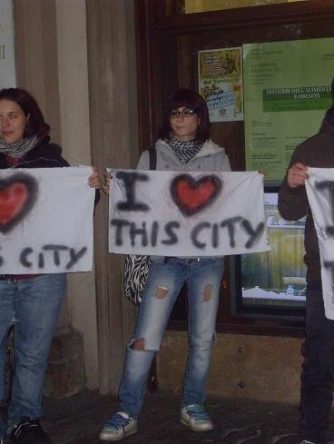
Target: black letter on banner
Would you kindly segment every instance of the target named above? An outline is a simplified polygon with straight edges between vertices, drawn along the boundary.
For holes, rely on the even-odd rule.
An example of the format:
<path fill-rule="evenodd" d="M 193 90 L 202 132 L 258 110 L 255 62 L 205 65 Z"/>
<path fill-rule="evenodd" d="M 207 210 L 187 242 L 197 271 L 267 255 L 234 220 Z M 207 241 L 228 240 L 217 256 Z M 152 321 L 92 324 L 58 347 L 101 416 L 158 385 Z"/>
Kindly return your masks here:
<path fill-rule="evenodd" d="M 0 256 L 0 265 L 1 267 L 4 263 L 4 260 L 2 256 Z M 1 246 L 0 248 L 1 250 Z"/>
<path fill-rule="evenodd" d="M 125 211 L 147 211 L 150 209 L 148 205 L 144 203 L 140 202 L 136 202 L 135 195 L 135 187 L 136 181 L 148 181 L 149 179 L 146 174 L 141 174 L 137 172 L 128 172 L 122 171 L 116 173 L 116 178 L 121 180 L 125 183 L 126 197 L 128 199 L 124 202 L 117 202 L 117 209 Z"/>
<path fill-rule="evenodd" d="M 110 223 L 111 226 L 115 226 L 116 227 L 115 238 L 115 243 L 117 246 L 121 246 L 123 245 L 122 230 L 123 227 L 126 226 L 130 225 L 130 223 L 121 219 L 112 219 Z"/>
<path fill-rule="evenodd" d="M 72 268 L 73 265 L 78 262 L 79 259 L 86 253 L 87 249 L 87 247 L 83 247 L 77 252 L 72 248 L 71 247 L 69 251 L 70 255 L 70 260 L 65 268 L 68 269 Z"/>
<path fill-rule="evenodd" d="M 174 229 L 176 229 L 180 227 L 180 223 L 175 221 L 171 221 L 166 224 L 165 229 L 166 234 L 169 236 L 169 239 L 162 240 L 162 242 L 161 243 L 165 245 L 173 245 L 177 243 L 178 239 L 176 233 L 174 233 Z"/>
<path fill-rule="evenodd" d="M 60 245 L 53 245 L 49 244 L 51 245 L 45 245 L 43 248 L 43 250 L 49 251 L 53 251 L 54 255 L 54 264 L 57 266 L 61 265 L 60 264 L 60 260 L 59 251 L 64 251 L 70 249 L 66 246 Z"/>
<path fill-rule="evenodd" d="M 27 260 L 27 256 L 33 252 L 33 249 L 29 247 L 23 249 L 20 255 L 20 262 L 23 266 L 28 267 L 28 268 L 32 266 L 32 263 Z"/>
<path fill-rule="evenodd" d="M 228 232 L 230 239 L 230 246 L 231 248 L 235 247 L 235 241 L 234 237 L 235 233 L 234 224 L 238 222 L 243 218 L 237 216 L 225 220 L 221 223 L 221 227 L 223 227 L 227 226 Z"/>
<path fill-rule="evenodd" d="M 157 243 L 158 235 L 159 225 L 157 221 L 155 221 L 152 223 L 151 236 L 151 243 L 152 247 L 155 247 Z"/>
<path fill-rule="evenodd" d="M 197 237 L 200 231 L 205 228 L 210 228 L 210 223 L 206 222 L 201 222 L 203 223 L 199 223 L 196 227 L 195 226 L 191 233 L 191 238 L 195 246 L 200 249 L 204 249 L 206 247 L 206 243 L 202 243 L 197 240 Z"/>
<path fill-rule="evenodd" d="M 334 274 L 334 261 L 324 261 L 324 268 L 326 269 L 330 268 L 332 283 L 332 285 L 331 285 L 333 288 Z M 333 296 L 332 297 L 333 299 Z"/>
<path fill-rule="evenodd" d="M 39 253 L 38 258 L 38 268 L 44 268 L 45 263 L 44 258 L 44 257 L 43 253 Z"/>
<path fill-rule="evenodd" d="M 325 181 L 321 182 L 316 182 L 314 187 L 318 190 L 328 189 L 329 190 L 330 198 L 330 202 L 332 213 L 332 218 L 334 223 L 334 181 Z M 333 236 L 334 234 L 334 226 L 327 226 L 326 229 L 327 234 Z"/>
<path fill-rule="evenodd" d="M 249 221 L 243 219 L 242 224 L 243 227 L 250 236 L 250 239 L 246 242 L 245 246 L 246 248 L 250 248 L 256 243 L 263 232 L 264 230 L 264 222 L 259 223 L 256 229 L 254 231 Z"/>
<path fill-rule="evenodd" d="M 334 261 L 324 261 L 324 266 L 326 269 L 331 268 L 332 275 L 332 279 L 334 282 Z"/>
<path fill-rule="evenodd" d="M 219 243 L 219 232 L 218 230 L 219 228 L 217 223 L 214 223 L 212 227 L 212 246 L 215 248 L 217 248 Z"/>
<path fill-rule="evenodd" d="M 136 224 L 132 222 L 131 224 L 130 222 L 130 233 L 131 245 L 134 246 L 135 246 L 135 238 L 137 235 L 141 235 L 142 237 L 142 244 L 140 244 L 144 247 L 148 245 L 148 239 L 146 226 L 146 222 L 142 222 L 142 228 L 136 228 Z"/>

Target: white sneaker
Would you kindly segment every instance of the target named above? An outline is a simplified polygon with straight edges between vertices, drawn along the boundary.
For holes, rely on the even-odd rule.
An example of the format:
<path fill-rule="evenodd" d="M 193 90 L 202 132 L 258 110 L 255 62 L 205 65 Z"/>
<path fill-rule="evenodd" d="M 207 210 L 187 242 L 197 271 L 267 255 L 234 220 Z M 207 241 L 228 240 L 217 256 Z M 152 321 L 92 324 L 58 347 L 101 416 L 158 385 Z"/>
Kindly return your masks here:
<path fill-rule="evenodd" d="M 191 404 L 193 405 L 188 405 L 182 408 L 180 418 L 181 423 L 188 427 L 193 431 L 197 432 L 204 431 L 209 431 L 214 428 L 213 424 L 208 414 L 203 405 L 199 404 Z"/>
<path fill-rule="evenodd" d="M 137 420 L 131 417 L 125 412 L 120 411 L 111 416 L 110 420 L 105 423 L 103 428 L 100 434 L 100 439 L 107 441 L 119 441 L 130 435 L 131 435 L 137 432 Z"/>
<path fill-rule="evenodd" d="M 300 444 L 316 444 L 312 442 L 307 440 L 303 440 Z"/>

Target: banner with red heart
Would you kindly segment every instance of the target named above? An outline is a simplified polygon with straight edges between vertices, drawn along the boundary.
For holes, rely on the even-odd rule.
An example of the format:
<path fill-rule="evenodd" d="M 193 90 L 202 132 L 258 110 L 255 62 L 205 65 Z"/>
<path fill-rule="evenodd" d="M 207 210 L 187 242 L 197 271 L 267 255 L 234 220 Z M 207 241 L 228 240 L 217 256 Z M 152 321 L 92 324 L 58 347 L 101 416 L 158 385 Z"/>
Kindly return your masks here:
<path fill-rule="evenodd" d="M 268 246 L 265 225 L 263 182 L 263 176 L 257 172 L 237 172 L 203 171 L 193 172 L 125 170 L 110 170 L 112 177 L 112 191 L 109 196 L 109 251 L 114 253 L 163 256 L 164 257 L 185 257 L 220 256 L 230 254 L 241 254 L 268 250 Z"/>
<path fill-rule="evenodd" d="M 38 184 L 34 177 L 24 173 L 18 173 L 4 179 L 0 179 L 0 231 L 4 233 L 9 231 L 26 216 L 33 206 L 36 200 L 38 188 Z"/>
<path fill-rule="evenodd" d="M 0 274 L 23 274 L 62 273 L 82 271 L 88 271 L 92 270 L 93 246 L 93 215 L 95 192 L 87 183 L 92 170 L 90 166 L 74 167 L 37 168 L 25 169 L 10 169 L 0 170 Z"/>
<path fill-rule="evenodd" d="M 221 179 L 215 175 L 206 175 L 199 178 L 195 178 L 187 174 L 180 174 L 174 178 L 171 182 L 170 190 L 172 198 L 184 216 L 190 216 L 201 211 L 212 203 L 222 189 L 223 185 Z"/>

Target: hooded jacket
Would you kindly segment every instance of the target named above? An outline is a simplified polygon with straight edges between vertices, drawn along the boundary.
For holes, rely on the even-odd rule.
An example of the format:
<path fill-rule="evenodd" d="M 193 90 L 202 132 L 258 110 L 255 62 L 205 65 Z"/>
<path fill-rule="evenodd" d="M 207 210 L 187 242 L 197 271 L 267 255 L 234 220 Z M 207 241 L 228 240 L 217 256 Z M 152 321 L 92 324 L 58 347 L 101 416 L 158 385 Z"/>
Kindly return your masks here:
<path fill-rule="evenodd" d="M 278 205 L 279 211 L 282 217 L 287 220 L 297 220 L 306 216 L 304 245 L 306 254 L 305 253 L 304 261 L 307 267 L 307 283 L 309 289 L 317 289 L 321 288 L 321 271 L 318 241 L 312 215 L 308 201 L 305 186 L 301 186 L 294 188 L 290 188 L 287 183 L 287 175 L 281 186 L 279 193 Z M 301 163 L 309 167 L 324 168 L 334 168 L 334 106 L 326 112 L 320 129 L 318 133 L 297 146 L 291 158 L 289 168 L 297 163 Z"/>
<path fill-rule="evenodd" d="M 224 148 L 217 146 L 210 138 L 205 142 L 199 152 L 186 164 L 182 163 L 176 156 L 174 152 L 167 142 L 159 138 L 155 144 L 157 156 L 156 170 L 164 171 L 168 170 L 175 171 L 187 171 L 192 172 L 201 171 L 205 172 L 224 171 L 230 171 L 231 169 L 229 160 L 225 152 Z M 149 169 L 149 153 L 147 149 L 141 155 L 136 169 L 146 170 Z"/>

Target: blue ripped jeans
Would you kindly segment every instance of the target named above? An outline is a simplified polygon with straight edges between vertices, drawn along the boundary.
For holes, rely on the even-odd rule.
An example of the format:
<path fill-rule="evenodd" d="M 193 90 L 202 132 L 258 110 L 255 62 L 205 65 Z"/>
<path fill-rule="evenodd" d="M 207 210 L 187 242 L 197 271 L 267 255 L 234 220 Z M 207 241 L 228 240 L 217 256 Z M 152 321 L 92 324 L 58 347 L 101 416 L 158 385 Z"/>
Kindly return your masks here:
<path fill-rule="evenodd" d="M 141 410 L 150 368 L 155 352 L 158 351 L 174 304 L 184 283 L 187 282 L 188 306 L 188 340 L 189 344 L 188 355 L 184 378 L 182 405 L 197 403 L 202 403 L 206 400 L 205 386 L 211 358 L 212 347 L 215 337 L 215 328 L 221 282 L 223 271 L 223 258 L 202 258 L 198 259 L 176 258 L 159 259 L 152 260 L 150 270 L 139 311 L 133 338 L 127 349 L 123 373 L 119 390 L 120 404 L 119 409 L 128 413 L 133 417 L 137 417 Z M 143 340 L 145 350 L 134 350 L 131 345 L 137 340 Z"/>
<path fill-rule="evenodd" d="M 7 332 L 10 326 L 14 323 L 15 331 L 15 342 L 14 346 L 15 360 L 15 370 L 8 415 L 8 424 L 10 428 L 20 417 L 25 416 L 32 418 L 38 418 L 42 416 L 41 402 L 45 371 L 47 367 L 47 362 L 50 344 L 54 333 L 64 297 L 66 285 L 66 274 L 46 274 L 23 279 L 0 279 L 0 400 L 4 395 L 4 361 Z M 0 428 L 4 429 L 3 422 Z"/>

